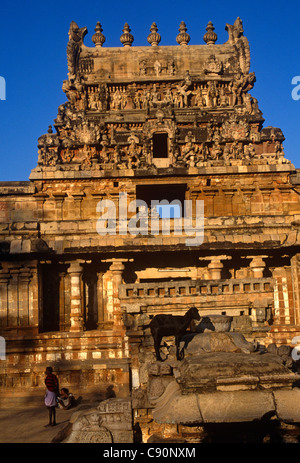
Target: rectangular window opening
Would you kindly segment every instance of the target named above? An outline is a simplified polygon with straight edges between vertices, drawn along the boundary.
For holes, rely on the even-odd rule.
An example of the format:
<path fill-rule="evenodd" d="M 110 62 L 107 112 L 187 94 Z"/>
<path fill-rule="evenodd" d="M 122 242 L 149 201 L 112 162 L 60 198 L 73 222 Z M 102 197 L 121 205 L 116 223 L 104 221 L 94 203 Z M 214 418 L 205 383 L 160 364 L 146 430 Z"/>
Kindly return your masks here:
<path fill-rule="evenodd" d="M 153 158 L 168 158 L 168 134 L 166 133 L 155 133 L 157 134 L 153 134 Z"/>
<path fill-rule="evenodd" d="M 147 205 L 149 211 L 153 212 L 153 201 L 159 203 L 155 206 L 156 212 L 160 218 L 180 218 L 184 216 L 184 207 L 185 193 L 187 188 L 186 184 L 158 184 L 154 185 L 136 185 L 136 199 L 144 201 Z"/>

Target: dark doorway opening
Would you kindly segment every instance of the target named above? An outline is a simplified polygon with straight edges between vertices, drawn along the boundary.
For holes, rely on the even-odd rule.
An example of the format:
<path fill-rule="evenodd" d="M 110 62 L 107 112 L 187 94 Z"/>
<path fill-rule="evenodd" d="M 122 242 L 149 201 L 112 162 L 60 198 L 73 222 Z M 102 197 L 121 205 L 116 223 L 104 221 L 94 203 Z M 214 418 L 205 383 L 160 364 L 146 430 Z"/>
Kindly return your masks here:
<path fill-rule="evenodd" d="M 168 134 L 166 133 L 156 133 L 154 134 L 153 135 L 153 157 L 156 158 L 168 158 Z"/>
<path fill-rule="evenodd" d="M 40 332 L 44 332 L 59 331 L 59 285 L 60 281 L 59 274 L 57 266 L 48 264 L 50 265 L 43 265 L 41 268 L 41 293 L 42 299 L 41 304 L 42 310 L 40 314 Z"/>

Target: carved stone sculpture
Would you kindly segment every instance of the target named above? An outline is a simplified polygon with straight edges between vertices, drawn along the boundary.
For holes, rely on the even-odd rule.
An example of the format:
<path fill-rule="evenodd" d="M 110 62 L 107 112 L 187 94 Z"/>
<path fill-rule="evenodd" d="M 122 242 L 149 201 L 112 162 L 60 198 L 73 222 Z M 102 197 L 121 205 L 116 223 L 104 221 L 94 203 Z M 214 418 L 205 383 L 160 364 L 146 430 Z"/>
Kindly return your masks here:
<path fill-rule="evenodd" d="M 67 57 L 69 76 L 70 81 L 75 78 L 76 74 L 81 47 L 83 43 L 84 38 L 87 33 L 87 27 L 79 28 L 78 26 L 73 20 L 70 25 L 69 34 L 69 41 L 67 47 Z"/>
<path fill-rule="evenodd" d="M 228 42 L 233 44 L 237 42 L 238 39 L 242 36 L 244 31 L 243 29 L 243 25 L 242 20 L 238 17 L 235 21 L 233 25 L 226 24 L 225 30 L 228 32 L 229 36 Z"/>

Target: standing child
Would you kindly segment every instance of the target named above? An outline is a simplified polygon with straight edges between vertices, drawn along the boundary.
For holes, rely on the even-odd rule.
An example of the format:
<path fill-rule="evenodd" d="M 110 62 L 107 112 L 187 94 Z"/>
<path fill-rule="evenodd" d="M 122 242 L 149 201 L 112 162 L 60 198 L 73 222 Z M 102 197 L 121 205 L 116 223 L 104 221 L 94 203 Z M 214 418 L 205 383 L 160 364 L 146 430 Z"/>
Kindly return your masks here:
<path fill-rule="evenodd" d="M 49 422 L 46 426 L 56 426 L 56 409 L 57 403 L 56 399 L 59 391 L 58 380 L 57 376 L 53 372 L 52 367 L 47 367 L 45 372 L 46 376 L 45 383 L 47 389 L 45 397 L 45 404 L 48 409 L 49 413 Z"/>

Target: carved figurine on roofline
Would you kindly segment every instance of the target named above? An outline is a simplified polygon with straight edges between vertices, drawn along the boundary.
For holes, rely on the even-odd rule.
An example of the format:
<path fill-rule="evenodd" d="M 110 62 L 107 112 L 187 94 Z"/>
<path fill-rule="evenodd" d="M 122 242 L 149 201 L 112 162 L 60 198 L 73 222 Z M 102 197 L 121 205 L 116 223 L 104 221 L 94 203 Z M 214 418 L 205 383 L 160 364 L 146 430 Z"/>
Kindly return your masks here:
<path fill-rule="evenodd" d="M 78 26 L 73 20 L 70 25 L 69 34 L 69 41 L 67 47 L 67 57 L 69 76 L 69 80 L 75 79 L 78 65 L 79 61 L 79 57 L 84 38 L 88 31 L 86 27 L 80 28 Z"/>

